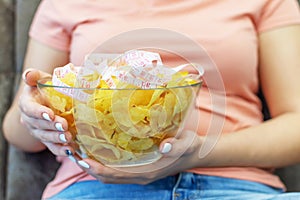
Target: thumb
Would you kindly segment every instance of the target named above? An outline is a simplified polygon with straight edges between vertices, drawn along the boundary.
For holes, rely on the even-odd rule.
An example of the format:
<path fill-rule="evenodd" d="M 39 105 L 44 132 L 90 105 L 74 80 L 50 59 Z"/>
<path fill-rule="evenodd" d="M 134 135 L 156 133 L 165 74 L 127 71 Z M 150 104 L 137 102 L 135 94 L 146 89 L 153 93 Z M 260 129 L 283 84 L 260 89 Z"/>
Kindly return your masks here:
<path fill-rule="evenodd" d="M 166 157 L 179 157 L 183 155 L 184 154 L 188 154 L 195 150 L 197 138 L 197 134 L 195 132 L 191 131 L 184 131 L 184 133 L 180 134 L 180 136 L 176 138 L 167 138 L 161 142 L 160 147 L 160 152 Z"/>
<path fill-rule="evenodd" d="M 35 69 L 30 68 L 26 70 L 22 73 L 22 78 L 25 83 L 30 86 L 35 86 L 37 85 L 37 81 L 43 78 L 50 77 L 51 77 L 51 74 Z"/>

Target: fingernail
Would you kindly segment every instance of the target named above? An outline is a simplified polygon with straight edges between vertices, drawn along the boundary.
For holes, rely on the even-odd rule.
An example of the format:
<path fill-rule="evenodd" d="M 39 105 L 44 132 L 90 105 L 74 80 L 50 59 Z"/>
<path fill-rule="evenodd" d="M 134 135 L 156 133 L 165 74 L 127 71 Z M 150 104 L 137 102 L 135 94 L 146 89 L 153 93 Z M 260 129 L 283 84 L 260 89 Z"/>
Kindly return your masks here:
<path fill-rule="evenodd" d="M 162 149 L 161 153 L 166 154 L 164 153 L 169 153 L 170 152 L 172 148 L 172 144 L 170 143 L 165 143 Z"/>
<path fill-rule="evenodd" d="M 67 142 L 66 138 L 64 134 L 59 134 L 59 138 L 62 142 L 66 143 Z"/>
<path fill-rule="evenodd" d="M 43 120 L 44 119 L 48 121 L 52 121 L 50 117 L 47 113 L 42 113 Z"/>
<path fill-rule="evenodd" d="M 67 156 L 73 156 L 72 150 L 71 152 L 69 149 L 66 149 L 65 152 Z"/>
<path fill-rule="evenodd" d="M 29 72 L 33 70 L 32 69 L 29 69 L 25 70 L 22 74 L 22 78 L 25 82 L 26 81 L 26 77 Z"/>
<path fill-rule="evenodd" d="M 76 160 L 74 156 L 68 156 L 68 157 L 72 162 L 76 163 Z"/>
<path fill-rule="evenodd" d="M 78 164 L 84 168 L 89 169 L 90 167 L 85 161 L 81 160 L 77 162 L 79 163 Z"/>
<path fill-rule="evenodd" d="M 59 131 L 65 131 L 63 128 L 61 123 L 55 123 L 55 128 Z"/>

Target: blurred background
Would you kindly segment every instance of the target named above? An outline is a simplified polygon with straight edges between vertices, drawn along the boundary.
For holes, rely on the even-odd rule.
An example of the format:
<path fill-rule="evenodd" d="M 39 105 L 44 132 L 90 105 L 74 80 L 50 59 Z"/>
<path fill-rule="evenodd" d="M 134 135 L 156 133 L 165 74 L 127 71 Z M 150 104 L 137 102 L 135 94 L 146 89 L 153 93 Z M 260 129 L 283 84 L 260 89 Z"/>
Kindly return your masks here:
<path fill-rule="evenodd" d="M 35 11 L 40 0 L 0 0 L 0 100 L 0 120 L 1 128 L 4 115 L 11 103 L 15 91 L 20 79 L 22 69 L 23 59 L 27 44 L 28 29 Z M 58 164 L 55 160 L 54 156 L 47 151 L 36 154 L 32 154 L 24 153 L 7 144 L 3 137 L 2 128 L 0 130 L 0 200 L 36 200 L 40 199 L 43 189 L 53 176 Z"/>
<path fill-rule="evenodd" d="M 22 65 L 27 43 L 27 34 L 30 23 L 40 0 L 0 0 L 0 100 L 0 123 L 2 125 L 3 117 L 10 105 L 17 85 L 20 79 Z M 46 151 L 36 154 L 30 154 L 21 152 L 6 143 L 2 135 L 2 129 L 0 129 L 0 200 L 32 200 L 39 199 L 42 191 L 48 181 L 53 177 L 54 173 L 58 166 L 53 155 Z M 295 165 L 287 168 L 277 170 L 277 172 L 286 184 L 289 191 L 300 191 L 300 165 Z"/>

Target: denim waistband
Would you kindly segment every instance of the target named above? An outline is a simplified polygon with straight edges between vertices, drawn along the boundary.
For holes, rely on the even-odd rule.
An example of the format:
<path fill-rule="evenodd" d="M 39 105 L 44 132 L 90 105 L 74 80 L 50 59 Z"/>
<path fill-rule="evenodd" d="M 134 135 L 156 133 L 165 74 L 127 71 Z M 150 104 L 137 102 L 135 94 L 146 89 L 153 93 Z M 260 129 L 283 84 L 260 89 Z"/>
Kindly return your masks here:
<path fill-rule="evenodd" d="M 76 200 L 87 199 L 124 200 L 141 200 L 139 199 L 148 200 L 174 200 L 207 199 L 236 200 L 245 199 L 257 200 L 264 199 L 285 199 L 283 197 L 290 197 L 287 199 L 300 199 L 300 193 L 292 193 L 288 194 L 279 189 L 273 188 L 259 183 L 243 180 L 228 178 L 195 174 L 186 172 L 184 172 L 179 174 L 161 179 L 146 185 L 130 184 L 105 184 L 95 180 L 93 181 L 86 181 L 78 182 L 70 186 L 51 198 L 51 200 L 60 200 L 69 199 Z"/>

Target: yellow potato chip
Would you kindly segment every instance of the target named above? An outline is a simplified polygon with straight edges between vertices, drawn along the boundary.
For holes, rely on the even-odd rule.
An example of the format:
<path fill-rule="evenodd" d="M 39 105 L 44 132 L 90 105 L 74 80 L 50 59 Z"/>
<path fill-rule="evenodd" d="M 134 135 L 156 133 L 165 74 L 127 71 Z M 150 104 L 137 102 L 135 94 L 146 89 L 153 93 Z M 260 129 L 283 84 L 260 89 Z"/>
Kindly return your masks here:
<path fill-rule="evenodd" d="M 113 116 L 118 126 L 123 127 L 132 127 L 133 125 L 133 124 L 130 118 L 130 114 L 128 106 L 128 99 L 123 97 L 124 98 L 114 99 L 113 98 L 112 107 L 111 105 Z"/>
<path fill-rule="evenodd" d="M 76 74 L 74 73 L 68 73 L 63 76 L 65 77 L 60 78 L 61 81 L 71 87 L 74 87 L 75 86 L 76 78 Z"/>
<path fill-rule="evenodd" d="M 126 150 L 130 140 L 131 140 L 132 136 L 129 135 L 123 132 L 121 132 L 118 134 L 117 145 L 121 147 L 121 148 Z"/>
<path fill-rule="evenodd" d="M 174 107 L 174 111 L 173 116 L 178 113 L 182 112 L 183 111 L 188 108 L 190 98 L 190 94 L 192 89 L 188 87 L 186 88 L 178 88 L 172 89 L 173 95 L 174 93 L 177 101 L 177 102 Z"/>
<path fill-rule="evenodd" d="M 153 140 L 150 138 L 132 138 L 128 143 L 127 148 L 134 152 L 138 152 L 145 151 L 151 148 L 154 144 Z"/>
<path fill-rule="evenodd" d="M 77 101 L 66 95 L 61 93 L 53 88 L 47 88 L 45 92 L 50 103 L 50 107 L 59 115 L 65 118 L 68 122 L 69 129 L 76 141 L 83 156 L 87 156 L 100 162 L 109 164 L 128 163 L 133 162 L 152 152 L 157 149 L 161 141 L 167 137 L 174 136 L 179 128 L 193 96 L 193 91 L 192 87 L 181 87 L 193 84 L 198 82 L 187 72 L 178 72 L 173 74 L 171 79 L 166 86 L 157 86 L 160 88 L 150 89 L 141 89 L 134 85 L 120 81 L 115 76 L 111 75 L 109 81 L 113 81 L 118 89 L 111 90 L 107 81 L 102 79 L 98 73 L 93 73 L 83 76 L 84 81 L 96 81 L 98 90 L 88 90 L 87 101 Z M 75 73 L 69 73 L 59 80 L 67 85 L 74 86 L 77 78 Z M 128 65 L 122 69 L 130 68 Z"/>
<path fill-rule="evenodd" d="M 87 103 L 88 106 L 92 108 L 96 109 L 102 112 L 103 113 L 111 112 L 112 97 L 113 91 L 111 90 L 96 90 L 90 97 Z"/>
<path fill-rule="evenodd" d="M 93 157 L 98 156 L 103 159 L 113 160 L 117 160 L 120 159 L 121 155 L 120 151 L 113 145 L 108 143 L 104 140 L 93 137 L 91 137 L 87 135 L 78 135 L 77 138 L 79 142 L 83 147 L 87 153 L 92 155 Z"/>
<path fill-rule="evenodd" d="M 71 109 L 73 105 L 72 104 L 73 101 L 72 98 L 66 95 L 59 92 L 53 88 L 51 87 L 49 87 L 45 89 L 45 95 L 46 95 L 50 105 L 49 106 L 54 109 L 59 111 L 60 112 L 65 112 Z"/>
<path fill-rule="evenodd" d="M 100 112 L 99 111 L 87 106 L 87 105 L 79 103 L 79 104 L 76 105 L 74 109 L 74 117 L 76 121 L 80 122 L 84 122 L 96 127 L 99 126 L 99 120 L 101 120 L 105 118 L 104 115 Z"/>
<path fill-rule="evenodd" d="M 163 98 L 162 98 L 164 91 L 165 93 L 164 89 L 156 89 L 158 90 L 154 90 L 154 92 L 152 96 L 151 95 L 151 100 L 149 102 L 147 106 L 148 106 L 148 107 L 153 105 L 154 104 L 159 104 L 161 103 Z"/>
<path fill-rule="evenodd" d="M 150 136 L 152 136 L 162 131 L 166 122 L 167 118 L 167 114 L 163 106 L 159 105 L 155 105 L 150 108 L 150 126 L 152 130 L 151 132 L 152 132 Z"/>
<path fill-rule="evenodd" d="M 139 122 L 139 123 L 131 127 L 128 127 L 126 131 L 126 129 L 124 129 L 124 133 L 125 131 L 126 133 L 135 137 L 142 138 L 146 138 L 154 134 L 153 133 L 151 126 L 148 124 L 144 124 L 143 122 Z"/>
<path fill-rule="evenodd" d="M 144 106 L 148 105 L 154 92 L 154 90 L 144 90 L 136 89 L 138 90 L 134 90 L 129 98 L 130 98 L 129 105 L 131 106 L 135 105 L 133 106 L 140 106 L 140 105 Z"/>
<path fill-rule="evenodd" d="M 166 93 L 164 100 L 164 102 L 163 107 L 166 113 L 165 126 L 166 127 L 170 125 L 171 125 L 174 111 L 175 106 L 177 103 L 176 93 L 175 95 L 172 91 L 171 89 L 170 91 Z"/>
<path fill-rule="evenodd" d="M 132 120 L 133 124 L 137 124 L 138 122 L 142 122 L 141 121 L 146 123 L 146 120 L 149 119 L 149 109 L 147 107 L 143 106 L 134 106 L 129 108 L 131 120 Z"/>

